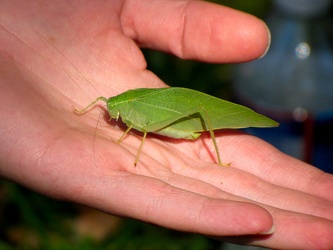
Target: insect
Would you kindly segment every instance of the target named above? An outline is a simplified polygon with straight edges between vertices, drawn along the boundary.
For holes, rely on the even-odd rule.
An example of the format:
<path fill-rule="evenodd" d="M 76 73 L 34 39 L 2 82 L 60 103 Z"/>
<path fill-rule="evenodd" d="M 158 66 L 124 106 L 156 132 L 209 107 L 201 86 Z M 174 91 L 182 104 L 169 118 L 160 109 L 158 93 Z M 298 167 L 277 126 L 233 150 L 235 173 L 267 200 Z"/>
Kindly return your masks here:
<path fill-rule="evenodd" d="M 78 114 L 83 114 L 93 105 L 100 100 L 106 102 L 110 119 L 120 119 L 126 124 L 128 128 L 117 142 L 120 142 L 131 129 L 134 129 L 143 132 L 143 136 L 134 164 L 136 166 L 140 156 L 147 133 L 153 133 L 173 138 L 193 140 L 198 138 L 203 131 L 209 131 L 211 137 L 214 145 L 218 164 L 224 166 L 229 164 L 222 163 L 219 151 L 214 134 L 214 130 L 223 129 L 234 129 L 250 127 L 269 127 L 278 126 L 278 123 L 246 107 L 214 97 L 191 89 L 175 87 L 167 88 L 141 88 L 130 90 L 113 97 L 108 98 L 101 96 L 97 98 L 86 107 L 81 110 L 75 108 L 74 112 Z"/>

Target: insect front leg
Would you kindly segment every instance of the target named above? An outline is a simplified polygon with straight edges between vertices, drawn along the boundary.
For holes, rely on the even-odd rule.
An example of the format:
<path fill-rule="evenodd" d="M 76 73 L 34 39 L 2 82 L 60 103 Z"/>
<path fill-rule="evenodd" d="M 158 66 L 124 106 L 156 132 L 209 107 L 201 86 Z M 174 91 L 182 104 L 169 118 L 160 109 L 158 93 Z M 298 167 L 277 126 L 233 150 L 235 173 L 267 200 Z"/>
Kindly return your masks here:
<path fill-rule="evenodd" d="M 83 114 L 92 106 L 100 100 L 102 100 L 107 103 L 108 99 L 102 96 L 99 97 L 94 100 L 94 101 L 84 108 L 80 110 L 75 107 L 74 107 L 73 111 L 75 111 L 73 112 L 79 115 Z"/>

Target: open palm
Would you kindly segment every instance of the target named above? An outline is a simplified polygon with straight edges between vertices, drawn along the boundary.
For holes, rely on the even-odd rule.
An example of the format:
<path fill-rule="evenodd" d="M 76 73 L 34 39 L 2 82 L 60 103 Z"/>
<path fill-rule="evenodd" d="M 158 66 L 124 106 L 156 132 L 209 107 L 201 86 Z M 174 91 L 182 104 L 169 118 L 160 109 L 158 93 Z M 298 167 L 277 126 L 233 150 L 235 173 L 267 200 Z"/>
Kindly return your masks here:
<path fill-rule="evenodd" d="M 98 104 L 83 116 L 74 115 L 73 107 L 82 108 L 101 95 L 108 97 L 137 87 L 163 87 L 167 86 L 155 75 L 146 70 L 146 62 L 138 46 L 151 48 L 172 53 L 180 57 L 211 62 L 235 62 L 257 58 L 265 51 L 268 41 L 267 31 L 263 23 L 251 16 L 223 7 L 196 1 L 45 1 L 17 1 L 9 0 L 0 2 L 0 57 L 1 87 L 0 126 L 2 137 L 0 147 L 0 170 L 1 175 L 50 196 L 89 205 L 114 214 L 131 217 L 176 229 L 204 234 L 239 243 L 260 245 L 276 248 L 299 248 L 303 247 L 332 248 L 333 224 L 333 195 L 329 192 L 333 187 L 333 177 L 288 156 L 283 154 L 268 144 L 252 136 L 236 131 L 221 131 L 216 134 L 223 162 L 231 162 L 231 167 L 221 167 L 216 164 L 214 149 L 208 133 L 194 141 L 178 140 L 153 136 L 148 136 L 138 165 L 134 168 L 133 164 L 141 139 L 141 133 L 130 133 L 119 145 L 117 141 L 125 129 L 123 124 L 109 120 L 104 103 Z M 272 229 L 274 223 L 276 232 L 266 235 L 261 234 Z"/>

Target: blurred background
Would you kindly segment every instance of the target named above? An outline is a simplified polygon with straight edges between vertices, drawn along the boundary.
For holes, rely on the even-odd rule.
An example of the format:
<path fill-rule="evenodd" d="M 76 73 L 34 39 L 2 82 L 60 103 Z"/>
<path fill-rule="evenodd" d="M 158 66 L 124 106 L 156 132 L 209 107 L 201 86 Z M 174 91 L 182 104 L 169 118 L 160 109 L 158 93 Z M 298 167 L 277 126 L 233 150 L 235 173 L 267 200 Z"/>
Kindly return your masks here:
<path fill-rule="evenodd" d="M 225 99 L 237 102 L 248 106 L 279 121 L 282 125 L 278 128 L 260 130 L 250 129 L 246 131 L 263 138 L 287 153 L 310 163 L 328 172 L 333 172 L 333 134 L 330 130 L 333 124 L 333 86 L 331 82 L 333 78 L 332 30 L 330 0 L 315 1 L 299 0 L 279 0 L 278 4 L 265 0 L 246 1 L 242 0 L 221 0 L 214 2 L 226 5 L 252 14 L 267 20 L 272 32 L 272 46 L 266 57 L 254 62 L 236 65 L 208 64 L 178 59 L 171 55 L 149 50 L 144 50 L 149 69 L 171 86 L 180 86 L 195 89 Z M 50 199 L 5 180 L 0 180 L 0 249 L 115 249 L 174 250 L 189 249 L 193 250 L 238 249 L 252 249 L 219 242 L 199 235 L 177 232 L 134 220 L 112 216 L 87 207 Z"/>

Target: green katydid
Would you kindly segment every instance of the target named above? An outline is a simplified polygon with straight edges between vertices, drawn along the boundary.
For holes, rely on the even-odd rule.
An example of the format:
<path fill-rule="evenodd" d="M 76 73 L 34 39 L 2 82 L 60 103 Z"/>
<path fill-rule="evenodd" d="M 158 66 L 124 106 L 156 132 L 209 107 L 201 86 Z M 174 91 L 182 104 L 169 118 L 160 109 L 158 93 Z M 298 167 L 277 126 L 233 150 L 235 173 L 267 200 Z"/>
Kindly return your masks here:
<path fill-rule="evenodd" d="M 230 165 L 222 163 L 214 134 L 214 130 L 223 129 L 233 129 L 251 127 L 269 127 L 278 126 L 278 123 L 246 107 L 214 97 L 204 93 L 190 89 L 175 87 L 167 88 L 142 88 L 130 90 L 113 97 L 107 98 L 100 96 L 82 110 L 74 109 L 75 113 L 80 114 L 84 113 L 93 105 L 100 100 L 106 102 L 110 119 L 116 119 L 121 118 L 128 128 L 117 142 L 120 142 L 129 131 L 133 129 L 143 132 L 143 137 L 134 164 L 135 166 L 138 162 L 147 133 L 153 133 L 173 138 L 186 139 L 193 140 L 198 138 L 202 132 L 209 131 L 211 137 L 215 148 L 218 163 L 221 165 Z"/>

